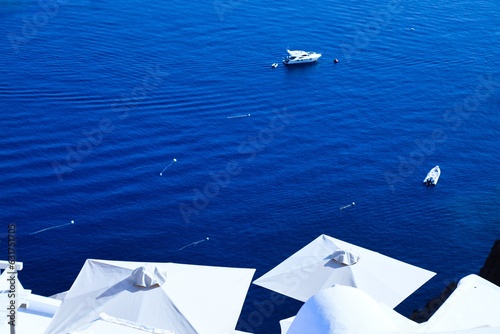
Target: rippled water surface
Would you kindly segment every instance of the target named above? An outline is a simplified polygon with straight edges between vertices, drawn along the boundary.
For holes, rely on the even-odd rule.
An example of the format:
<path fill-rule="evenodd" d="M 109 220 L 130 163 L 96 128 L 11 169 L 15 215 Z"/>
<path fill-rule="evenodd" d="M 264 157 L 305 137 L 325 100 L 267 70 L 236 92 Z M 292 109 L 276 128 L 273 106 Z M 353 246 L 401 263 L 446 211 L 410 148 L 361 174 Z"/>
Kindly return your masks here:
<path fill-rule="evenodd" d="M 500 16 L 499 3 L 489 1 L 440 1 L 376 2 L 307 1 L 299 3 L 248 1 L 169 2 L 128 0 L 115 2 L 66 0 L 61 2 L 9 1 L 0 4 L 0 144 L 1 224 L 17 223 L 17 257 L 26 267 L 19 276 L 25 287 L 45 296 L 69 289 L 86 258 L 172 262 L 257 268 L 256 279 L 323 232 L 439 273 L 396 309 L 407 316 L 444 288 L 448 282 L 479 271 L 494 240 L 500 238 L 499 172 Z M 238 327 L 258 333 L 278 333 L 278 320 L 294 315 L 301 304 L 287 298 L 268 313 L 259 309 L 259 303 L 271 299 L 270 291 L 251 285 Z M 316 65 L 285 68 L 280 61 L 287 48 L 311 50 L 324 54 Z M 437 164 L 443 172 L 436 188 L 425 188 L 421 183 L 427 172 Z M 357 205 L 338 210 L 353 201 Z"/>

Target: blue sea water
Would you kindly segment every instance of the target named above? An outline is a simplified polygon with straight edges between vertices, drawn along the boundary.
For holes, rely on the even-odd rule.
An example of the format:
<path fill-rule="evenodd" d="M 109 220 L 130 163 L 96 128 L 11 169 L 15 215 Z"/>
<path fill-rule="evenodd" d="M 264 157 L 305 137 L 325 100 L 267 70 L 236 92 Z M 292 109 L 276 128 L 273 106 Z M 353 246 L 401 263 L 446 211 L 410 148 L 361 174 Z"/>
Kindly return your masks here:
<path fill-rule="evenodd" d="M 2 244 L 9 224 L 17 224 L 17 259 L 25 264 L 19 280 L 36 294 L 49 295 L 69 289 L 86 258 L 185 263 L 256 268 L 255 279 L 323 233 L 439 273 L 396 309 L 406 316 L 442 291 L 449 282 L 479 271 L 495 239 L 500 237 L 499 107 L 500 103 L 500 4 L 493 1 L 310 1 L 295 3 L 231 0 L 197 2 L 54 0 L 33 1 L 13 0 L 0 3 L 0 164 Z M 240 319 L 239 328 L 257 333 L 278 333 L 278 320 L 294 315 L 302 304 L 291 299 L 277 300 L 268 290 L 251 285 Z M 280 61 L 287 48 L 311 50 L 324 54 L 316 65 L 286 68 Z M 437 164 L 443 171 L 438 185 L 431 189 L 420 184 L 428 171 Z M 339 211 L 353 201 L 356 205 Z"/>

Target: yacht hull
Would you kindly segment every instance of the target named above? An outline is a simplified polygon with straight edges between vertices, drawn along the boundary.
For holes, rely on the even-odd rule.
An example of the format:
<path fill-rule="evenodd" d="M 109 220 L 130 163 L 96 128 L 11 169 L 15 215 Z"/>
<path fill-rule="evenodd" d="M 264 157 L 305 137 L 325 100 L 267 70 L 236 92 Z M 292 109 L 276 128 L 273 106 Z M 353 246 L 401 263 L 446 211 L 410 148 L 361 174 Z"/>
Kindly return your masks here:
<path fill-rule="evenodd" d="M 316 58 L 312 59 L 290 60 L 288 59 L 284 59 L 283 62 L 286 66 L 287 65 L 304 64 L 316 62 L 318 61 L 319 57 Z"/>

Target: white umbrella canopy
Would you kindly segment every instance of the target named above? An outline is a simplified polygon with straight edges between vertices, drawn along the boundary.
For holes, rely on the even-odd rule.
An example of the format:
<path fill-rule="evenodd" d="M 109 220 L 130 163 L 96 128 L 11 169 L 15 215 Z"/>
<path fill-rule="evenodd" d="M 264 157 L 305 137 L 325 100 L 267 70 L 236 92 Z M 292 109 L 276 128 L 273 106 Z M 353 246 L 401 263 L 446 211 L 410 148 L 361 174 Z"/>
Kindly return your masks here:
<path fill-rule="evenodd" d="M 260 278 L 254 281 L 255 284 L 304 302 L 318 292 L 337 284 L 355 287 L 367 293 L 378 302 L 384 303 L 391 308 L 395 307 L 422 285 L 435 275 L 435 273 L 397 260 L 367 249 L 325 235 L 321 235 Z"/>
<path fill-rule="evenodd" d="M 50 334 L 70 333 L 85 330 L 104 313 L 112 317 L 135 323 L 145 327 L 167 332 L 171 331 L 184 334 L 211 334 L 215 333 L 228 334 L 234 332 L 243 303 L 255 269 L 230 268 L 166 263 L 151 263 L 96 260 L 87 260 L 66 296 L 45 333 Z"/>

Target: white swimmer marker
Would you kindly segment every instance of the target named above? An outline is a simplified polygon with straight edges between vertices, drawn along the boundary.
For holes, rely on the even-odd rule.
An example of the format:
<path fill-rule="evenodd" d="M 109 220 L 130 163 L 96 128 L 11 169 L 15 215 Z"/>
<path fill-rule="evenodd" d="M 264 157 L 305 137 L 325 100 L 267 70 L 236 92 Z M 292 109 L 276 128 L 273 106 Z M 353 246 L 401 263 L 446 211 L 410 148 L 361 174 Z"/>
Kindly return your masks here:
<path fill-rule="evenodd" d="M 47 231 L 53 229 L 60 228 L 68 225 L 72 225 L 74 224 L 74 220 L 70 220 L 72 221 L 69 223 L 59 225 L 43 229 L 30 233 L 30 235 L 32 235 Z"/>
<path fill-rule="evenodd" d="M 209 237 L 205 238 L 207 239 L 202 239 L 198 241 L 191 243 L 185 246 L 184 246 L 177 251 L 180 251 L 190 246 L 193 246 L 205 241 L 209 240 Z"/>
<path fill-rule="evenodd" d="M 355 206 L 355 202 L 351 202 L 353 203 L 346 205 L 339 208 L 339 210 L 343 210 L 352 206 Z"/>
<path fill-rule="evenodd" d="M 238 115 L 232 116 L 228 116 L 227 119 L 232 119 L 236 118 L 249 117 L 252 115 L 250 114 L 246 114 L 242 115 Z"/>
<path fill-rule="evenodd" d="M 173 158 L 173 161 L 162 170 L 162 172 L 160 172 L 160 176 L 162 176 L 164 171 L 173 164 L 177 162 L 177 159 Z"/>

